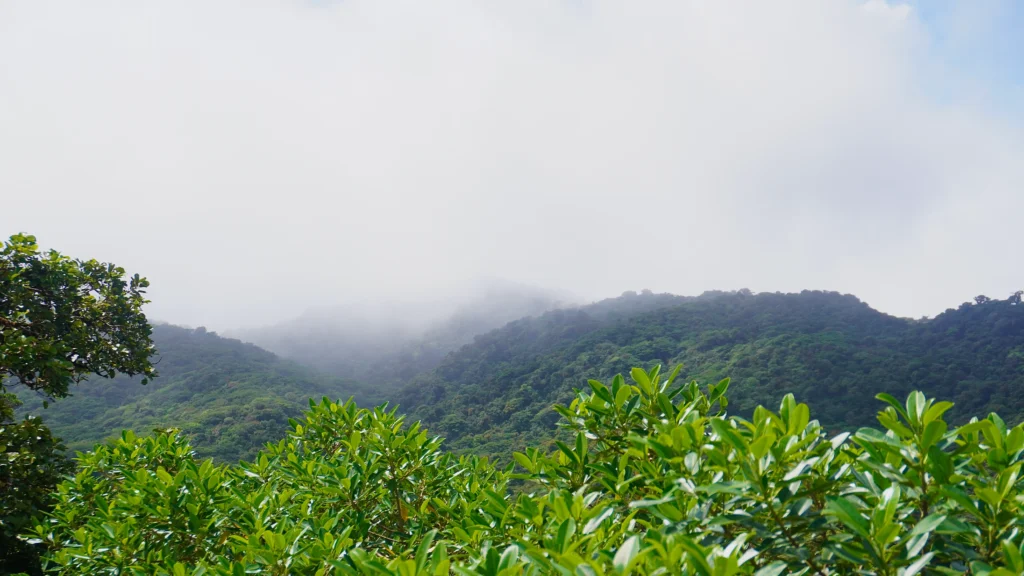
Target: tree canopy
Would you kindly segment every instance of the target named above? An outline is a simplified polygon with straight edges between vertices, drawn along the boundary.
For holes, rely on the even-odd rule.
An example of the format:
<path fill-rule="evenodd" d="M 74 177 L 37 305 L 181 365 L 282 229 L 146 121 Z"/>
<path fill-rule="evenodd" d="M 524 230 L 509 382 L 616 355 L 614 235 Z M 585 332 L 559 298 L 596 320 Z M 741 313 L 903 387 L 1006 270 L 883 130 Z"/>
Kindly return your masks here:
<path fill-rule="evenodd" d="M 41 253 L 34 236 L 19 234 L 10 237 L 0 252 L 0 393 L 4 392 L 5 380 L 11 378 L 52 398 L 65 397 L 69 392 L 69 385 L 94 374 L 109 378 L 118 373 L 151 377 L 156 373 L 149 360 L 154 351 L 150 338 L 151 328 L 142 310 L 147 280 L 137 275 L 127 278 L 123 268 L 97 261 L 72 259 L 53 250 Z"/>
<path fill-rule="evenodd" d="M 16 538 L 35 516 L 48 509 L 51 490 L 59 479 L 74 467 L 63 454 L 64 446 L 37 417 L 31 416 L 19 422 L 14 420 L 14 409 L 20 402 L 7 390 L 11 380 L 50 399 L 68 396 L 69 386 L 91 375 L 111 377 L 118 373 L 143 376 L 145 380 L 156 375 L 149 357 L 155 352 L 150 338 L 151 328 L 142 310 L 147 281 L 137 275 L 127 278 L 124 269 L 94 260 L 74 260 L 55 251 L 41 252 L 33 235 L 13 235 L 0 249 L 0 573 L 36 569 L 36 550 Z"/>

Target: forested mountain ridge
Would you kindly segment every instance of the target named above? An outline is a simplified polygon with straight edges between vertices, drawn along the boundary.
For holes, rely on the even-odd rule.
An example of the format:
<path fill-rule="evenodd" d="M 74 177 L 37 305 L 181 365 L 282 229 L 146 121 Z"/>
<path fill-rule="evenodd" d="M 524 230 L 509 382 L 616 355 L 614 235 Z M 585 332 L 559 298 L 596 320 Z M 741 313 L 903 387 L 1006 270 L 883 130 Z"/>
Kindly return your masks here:
<path fill-rule="evenodd" d="M 228 462 L 251 456 L 266 442 L 278 440 L 290 417 L 298 417 L 309 406 L 308 399 L 353 397 L 365 406 L 383 399 L 369 387 L 336 377 L 319 374 L 253 345 L 219 336 L 202 328 L 189 329 L 171 325 L 155 325 L 152 336 L 158 352 L 154 362 L 159 375 L 144 386 L 139 379 L 121 376 L 111 379 L 94 377 L 72 389 L 73 397 L 43 408 L 42 398 L 21 389 L 19 396 L 25 403 L 19 411 L 41 416 L 54 433 L 63 437 L 70 450 L 85 450 L 125 429 L 132 429 L 141 433 L 160 428 L 178 428 L 190 436 L 199 454 Z"/>
<path fill-rule="evenodd" d="M 173 426 L 188 432 L 201 455 L 229 461 L 252 455 L 264 442 L 278 440 L 282 427 L 308 405 L 308 398 L 354 398 L 362 406 L 388 401 L 448 439 L 448 447 L 488 454 L 507 453 L 507 448 L 551 441 L 554 403 L 567 403 L 588 378 L 608 379 L 635 366 L 686 364 L 682 376 L 711 382 L 730 375 L 736 401 L 729 410 L 744 415 L 758 404 L 773 405 L 788 391 L 810 404 L 824 425 L 838 429 L 872 422 L 874 393 L 884 390 L 899 395 L 915 388 L 958 404 L 953 413 L 983 413 L 996 409 L 1014 419 L 1024 414 L 1024 335 L 1024 308 L 1017 299 L 980 301 L 949 310 L 930 321 L 897 318 L 875 311 L 853 296 L 808 291 L 798 294 L 753 294 L 748 291 L 707 293 L 695 298 L 643 291 L 579 307 L 559 309 L 517 320 L 473 338 L 472 342 L 444 356 L 439 344 L 381 357 L 378 373 L 360 381 L 315 372 L 260 348 L 208 332 L 165 325 L 154 326 L 159 376 L 144 387 L 137 378 L 94 379 L 73 389 L 74 398 L 43 409 L 41 398 L 23 393 L 22 413 L 38 413 L 72 449 L 85 449 L 127 427 L 140 432 Z M 435 370 L 415 361 L 430 353 Z"/>
<path fill-rule="evenodd" d="M 1024 412 L 1024 312 L 1019 293 L 1006 300 L 978 299 L 926 321 L 897 318 L 878 312 L 851 295 L 806 291 L 799 294 L 715 293 L 683 301 L 666 300 L 666 295 L 645 294 L 606 301 L 601 307 L 554 311 L 537 318 L 525 319 L 475 339 L 473 343 L 448 356 L 435 371 L 417 378 L 394 397 L 403 409 L 448 439 L 450 448 L 493 454 L 550 440 L 550 429 L 558 416 L 549 407 L 571 400 L 574 388 L 585 388 L 588 378 L 607 379 L 634 366 L 685 364 L 683 376 L 711 382 L 730 375 L 737 403 L 730 410 L 744 415 L 759 404 L 774 405 L 786 392 L 809 404 L 824 425 L 838 429 L 872 423 L 875 414 L 873 396 L 882 390 L 899 395 L 915 389 L 958 403 L 952 415 L 985 413 L 994 410 L 1019 421 Z M 648 312 L 602 316 L 598 311 L 633 302 L 651 305 Z"/>

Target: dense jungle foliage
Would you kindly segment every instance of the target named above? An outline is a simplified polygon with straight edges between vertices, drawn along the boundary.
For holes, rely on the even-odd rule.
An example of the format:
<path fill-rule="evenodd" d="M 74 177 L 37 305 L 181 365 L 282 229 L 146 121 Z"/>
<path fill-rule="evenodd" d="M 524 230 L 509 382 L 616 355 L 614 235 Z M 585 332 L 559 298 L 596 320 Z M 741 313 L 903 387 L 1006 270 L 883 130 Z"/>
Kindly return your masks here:
<path fill-rule="evenodd" d="M 550 406 L 570 401 L 574 391 L 590 378 L 605 379 L 632 367 L 686 362 L 686 377 L 714 381 L 730 375 L 739 402 L 731 408 L 748 417 L 756 405 L 774 405 L 790 391 L 806 401 L 827 429 L 850 429 L 871 422 L 873 395 L 886 390 L 902 396 L 915 389 L 958 403 L 952 417 L 958 422 L 972 414 L 997 410 L 1017 422 L 1024 414 L 1024 307 L 1019 293 L 1005 300 L 980 298 L 928 320 L 900 319 L 875 311 L 853 296 L 807 291 L 799 294 L 739 293 L 709 293 L 691 300 L 652 294 L 631 295 L 576 310 L 560 310 L 518 321 L 475 339 L 474 343 L 448 356 L 436 370 L 418 377 L 392 398 L 412 416 L 447 438 L 451 448 L 498 456 L 552 439 L 550 431 L 558 416 Z"/>
<path fill-rule="evenodd" d="M 336 377 L 318 374 L 252 345 L 221 337 L 204 329 L 189 329 L 168 325 L 155 325 L 151 334 L 158 353 L 153 359 L 161 375 L 143 387 L 138 377 L 118 376 L 112 379 L 92 379 L 72 388 L 73 398 L 42 409 L 42 399 L 32 394 L 20 394 L 25 403 L 19 412 L 39 415 L 72 451 L 86 450 L 126 429 L 148 432 L 154 429 L 175 427 L 187 434 L 199 455 L 227 462 L 251 457 L 265 443 L 279 439 L 290 418 L 300 416 L 310 397 L 353 397 L 362 404 L 370 405 L 384 399 L 369 387 Z"/>
<path fill-rule="evenodd" d="M 677 574 L 709 576 L 803 574 L 938 574 L 1007 575 L 1024 573 L 1022 548 L 1024 425 L 1009 428 L 996 414 L 954 428 L 943 417 L 952 406 L 912 391 L 903 403 L 882 393 L 877 426 L 831 436 L 812 418 L 808 407 L 785 395 L 776 412 L 757 406 L 749 419 L 727 414 L 729 379 L 700 390 L 696 382 L 677 385 L 657 368 L 631 370 L 632 386 L 619 376 L 607 384 L 595 381 L 557 412 L 571 443 L 558 443 L 553 451 L 528 450 L 514 455 L 515 466 L 498 470 L 485 459 L 441 452 L 441 441 L 384 407 L 368 410 L 324 399 L 292 426 L 284 440 L 267 446 L 253 461 L 227 466 L 196 458 L 184 436 L 173 430 L 142 438 L 130 433 L 81 457 L 78 472 L 59 485 L 52 513 L 36 525 L 29 538 L 46 547 L 49 572 L 70 575 L 128 574 L 177 576 L 267 574 L 463 575 L 564 574 L 568 575 Z M 506 489 L 512 479 L 527 483 L 515 493 Z"/>

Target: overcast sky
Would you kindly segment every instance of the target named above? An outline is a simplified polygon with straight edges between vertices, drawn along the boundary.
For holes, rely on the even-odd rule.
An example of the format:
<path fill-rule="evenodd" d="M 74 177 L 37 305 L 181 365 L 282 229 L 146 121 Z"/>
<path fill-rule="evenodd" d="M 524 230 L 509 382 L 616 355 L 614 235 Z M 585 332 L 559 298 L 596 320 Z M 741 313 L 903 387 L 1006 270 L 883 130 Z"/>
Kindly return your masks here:
<path fill-rule="evenodd" d="M 906 316 L 933 315 L 981 293 L 1001 298 L 1024 286 L 1021 236 L 1024 199 L 1024 7 L 1013 0 L 903 4 L 868 1 L 687 2 L 550 0 L 493 2 L 342 0 L 0 1 L 0 235 L 23 231 L 70 255 L 110 260 L 151 279 L 152 318 L 222 329 L 282 320 L 314 305 L 369 299 L 418 298 L 485 275 L 567 290 L 589 300 L 643 288 L 686 294 L 747 287 L 755 291 L 836 290 L 857 295 L 879 310 Z"/>

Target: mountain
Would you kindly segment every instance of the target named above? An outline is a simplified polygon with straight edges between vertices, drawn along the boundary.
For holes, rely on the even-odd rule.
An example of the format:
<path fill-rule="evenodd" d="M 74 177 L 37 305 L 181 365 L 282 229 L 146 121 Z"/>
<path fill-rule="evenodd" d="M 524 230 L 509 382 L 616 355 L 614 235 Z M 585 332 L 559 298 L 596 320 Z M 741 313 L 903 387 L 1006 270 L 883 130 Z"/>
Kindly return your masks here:
<path fill-rule="evenodd" d="M 546 442 L 558 417 L 550 406 L 571 401 L 574 388 L 585 388 L 588 377 L 606 380 L 635 366 L 684 364 L 682 376 L 707 383 L 731 376 L 731 411 L 746 415 L 758 404 L 773 406 L 789 391 L 809 404 L 823 425 L 838 429 L 872 423 L 880 404 L 873 396 L 882 390 L 898 397 L 914 389 L 958 404 L 951 414 L 981 414 L 994 410 L 1018 420 L 1024 415 L 1024 311 L 1019 293 L 1006 300 L 977 299 L 929 320 L 901 319 L 878 312 L 853 296 L 809 290 L 798 294 L 758 294 L 743 291 L 709 293 L 690 299 L 654 294 L 631 295 L 571 310 L 558 310 L 515 322 L 482 336 L 445 359 L 434 371 L 417 377 L 394 397 L 413 419 L 421 419 L 432 431 L 447 437 L 449 447 L 488 454 L 507 454 L 509 449 Z"/>
<path fill-rule="evenodd" d="M 898 397 L 914 389 L 957 403 L 950 417 L 995 411 L 1017 420 L 1024 415 L 1024 307 L 1018 294 L 1006 300 L 978 299 L 926 321 L 898 318 L 878 312 L 851 295 L 806 291 L 799 294 L 755 294 L 744 292 L 709 292 L 697 297 L 632 292 L 589 305 L 555 309 L 516 320 L 489 331 L 484 329 L 512 308 L 505 306 L 471 308 L 382 351 L 364 343 L 368 356 L 348 356 L 346 361 L 359 368 L 362 380 L 321 373 L 252 345 L 204 331 L 159 324 L 154 330 L 160 376 L 145 387 L 135 379 L 92 380 L 76 388 L 73 396 L 43 409 L 41 399 L 23 393 L 23 412 L 38 413 L 74 449 L 85 449 L 127 427 L 143 433 L 155 428 L 178 427 L 190 434 L 200 454 L 224 461 L 251 456 L 261 444 L 281 438 L 289 417 L 296 417 L 312 398 L 353 396 L 363 406 L 391 400 L 413 419 L 422 419 L 431 432 L 447 436 L 449 448 L 492 455 L 507 454 L 509 449 L 548 442 L 558 416 L 550 406 L 569 402 L 590 377 L 606 380 L 635 366 L 685 364 L 681 377 L 707 383 L 731 376 L 730 411 L 745 416 L 757 404 L 772 406 L 788 391 L 809 404 L 824 426 L 838 430 L 872 423 L 879 404 L 873 396 L 883 390 Z M 310 355 L 321 367 L 353 351 L 325 346 Z M 546 308 L 551 302 L 541 299 L 533 305 Z"/>
<path fill-rule="evenodd" d="M 474 337 L 521 318 L 540 314 L 564 304 L 567 297 L 546 290 L 504 282 L 491 282 L 462 295 L 454 295 L 438 302 L 396 302 L 385 305 L 349 304 L 336 308 L 311 310 L 299 318 L 280 324 L 263 328 L 234 331 L 232 335 L 315 369 L 369 383 L 380 389 L 396 389 L 414 376 L 435 368 L 447 354 L 472 341 Z"/>
<path fill-rule="evenodd" d="M 152 338 L 159 353 L 155 363 L 160 376 L 143 386 L 138 378 L 91 379 L 72 390 L 73 395 L 42 408 L 42 399 L 22 389 L 19 395 L 24 404 L 19 412 L 39 414 L 55 434 L 62 437 L 70 450 L 85 450 L 124 429 L 145 433 L 154 429 L 178 428 L 189 434 L 199 454 L 227 462 L 250 457 L 266 442 L 279 440 L 288 426 L 288 418 L 299 416 L 309 406 L 308 399 L 354 397 L 360 404 L 371 405 L 383 399 L 372 389 L 338 377 L 322 375 L 253 345 L 219 336 L 202 328 L 192 330 L 170 325 L 155 325 Z"/>

